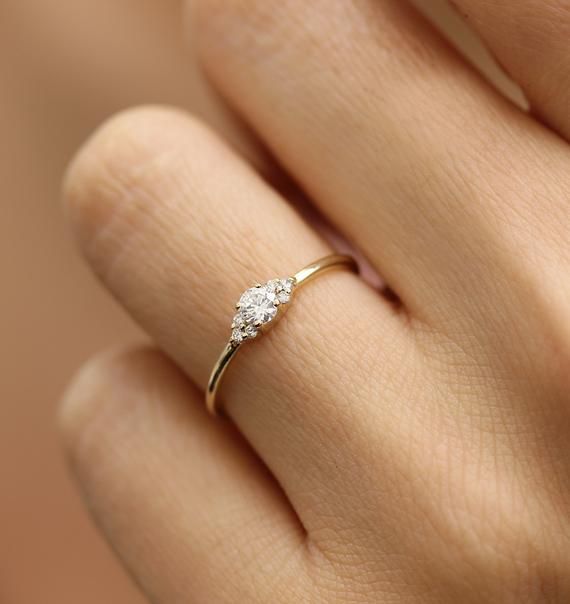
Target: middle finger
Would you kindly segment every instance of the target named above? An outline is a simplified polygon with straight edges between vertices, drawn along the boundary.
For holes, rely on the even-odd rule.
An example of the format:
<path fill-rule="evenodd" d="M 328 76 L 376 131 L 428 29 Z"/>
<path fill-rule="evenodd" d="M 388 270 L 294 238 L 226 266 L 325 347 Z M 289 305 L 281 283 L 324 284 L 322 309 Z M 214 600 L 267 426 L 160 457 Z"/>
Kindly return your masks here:
<path fill-rule="evenodd" d="M 505 325 L 523 314 L 518 302 L 529 299 L 528 291 L 560 291 L 555 266 L 563 266 L 568 246 L 543 246 L 543 240 L 565 242 L 569 224 L 562 177 L 566 174 L 567 148 L 551 134 L 504 99 L 456 54 L 406 2 L 398 0 L 320 1 L 196 2 L 195 29 L 206 67 L 221 91 L 251 123 L 317 203 L 365 251 L 414 316 L 439 329 L 465 333 L 465 317 L 479 338 L 506 332 Z M 541 265 L 528 272 L 529 259 Z M 552 275 L 552 289 L 543 281 Z M 504 313 L 495 312 L 500 305 L 509 309 Z"/>

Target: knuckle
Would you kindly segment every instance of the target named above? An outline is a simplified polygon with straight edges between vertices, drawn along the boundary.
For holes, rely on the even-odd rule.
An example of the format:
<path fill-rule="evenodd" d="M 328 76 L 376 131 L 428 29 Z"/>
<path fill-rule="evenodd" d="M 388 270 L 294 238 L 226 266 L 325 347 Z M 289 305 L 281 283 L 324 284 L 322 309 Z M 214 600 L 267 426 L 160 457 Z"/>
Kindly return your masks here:
<path fill-rule="evenodd" d="M 467 574 L 474 582 L 479 581 L 488 586 L 491 593 L 499 593 L 503 601 L 543 602 L 548 595 L 548 601 L 557 601 L 563 592 L 567 595 L 570 587 L 566 578 L 566 571 L 570 562 L 570 549 L 569 544 L 570 526 L 543 495 L 532 491 L 529 485 L 523 485 L 518 478 L 497 475 L 492 479 L 481 480 L 474 477 L 470 480 L 465 473 L 462 483 L 448 489 L 449 497 L 444 507 L 446 511 L 442 527 L 442 533 L 450 543 L 458 543 L 457 558 L 463 561 Z"/>
<path fill-rule="evenodd" d="M 557 602 L 564 592 L 568 596 L 569 585 L 566 579 L 566 573 L 570 559 L 568 553 L 558 546 L 555 538 L 546 540 L 540 535 L 544 527 L 534 520 L 525 523 L 508 523 L 499 529 L 490 549 L 485 548 L 485 543 L 479 545 L 477 556 L 481 560 L 481 552 L 486 550 L 490 552 L 483 562 L 483 576 L 493 578 L 506 597 L 515 598 L 515 601 L 542 602 L 546 599 Z"/>
<path fill-rule="evenodd" d="M 264 54 L 276 51 L 283 47 L 283 43 L 294 31 L 290 26 L 293 17 L 296 25 L 303 25 L 303 19 L 294 17 L 306 13 L 306 7 L 297 0 L 288 0 L 281 2 L 274 0 L 230 0 L 204 0 L 191 3 L 190 21 L 198 43 L 197 49 L 205 65 L 215 73 L 217 68 L 224 69 L 227 58 L 254 60 L 262 48 Z"/>
<path fill-rule="evenodd" d="M 168 193 L 168 171 L 163 168 L 176 160 L 176 146 L 180 147 L 179 135 L 181 120 L 187 130 L 189 126 L 199 127 L 197 121 L 181 115 L 178 111 L 159 107 L 143 107 L 128 110 L 108 119 L 83 147 L 71 163 L 65 176 L 63 186 L 64 204 L 74 232 L 85 255 L 93 261 L 96 269 L 101 269 L 98 263 L 115 254 L 110 254 L 108 246 L 118 244 L 122 247 L 139 228 L 143 227 L 150 214 L 160 205 L 152 202 Z"/>
<path fill-rule="evenodd" d="M 545 300 L 541 310 L 538 314 L 538 324 L 534 336 L 538 344 L 538 352 L 543 351 L 540 356 L 539 369 L 543 377 L 540 385 L 545 388 L 545 392 L 549 392 L 551 387 L 555 387 L 553 394 L 557 402 L 570 402 L 570 375 L 568 371 L 570 364 L 570 309 L 566 299 L 562 299 L 556 289 L 552 288 L 550 296 Z"/>
<path fill-rule="evenodd" d="M 58 410 L 58 424 L 63 443 L 70 457 L 75 460 L 80 457 L 85 444 L 92 440 L 92 434 L 99 434 L 101 427 L 105 430 L 116 423 L 116 419 L 124 411 L 119 404 L 123 400 L 127 401 L 129 397 L 122 397 L 116 393 L 129 388 L 134 381 L 148 363 L 154 363 L 159 353 L 149 347 L 138 346 L 109 351 L 91 359 L 81 368 L 66 390 Z"/>
<path fill-rule="evenodd" d="M 148 154 L 145 150 L 145 146 L 140 144 L 143 140 L 139 135 L 141 127 L 145 128 L 149 119 L 151 123 L 156 110 L 144 108 L 138 108 L 124 111 L 108 119 L 98 129 L 83 146 L 70 164 L 64 178 L 63 195 L 67 210 L 80 218 L 85 216 L 85 212 L 92 213 L 98 211 L 99 190 L 107 186 L 109 177 L 114 179 L 122 175 L 125 170 L 129 170 Z"/>
<path fill-rule="evenodd" d="M 561 276 L 564 271 L 559 272 L 557 278 L 553 283 L 546 275 L 547 270 L 539 272 L 531 267 L 527 270 L 525 282 L 529 285 L 525 296 L 520 296 L 525 302 L 513 311 L 513 327 L 507 333 L 511 336 L 505 339 L 505 349 L 510 352 L 510 356 L 516 364 L 513 368 L 513 374 L 522 386 L 526 396 L 532 397 L 535 404 L 550 411 L 554 408 L 567 410 L 570 399 L 570 375 L 568 371 L 570 364 L 570 307 L 568 303 L 568 288 Z"/>
<path fill-rule="evenodd" d="M 228 26 L 233 28 L 236 23 L 242 23 L 254 22 L 266 15 L 268 20 L 280 6 L 291 4 L 291 0 L 280 3 L 273 0 L 200 0 L 196 2 L 189 2 L 193 19 L 198 31 L 209 31 Z"/>

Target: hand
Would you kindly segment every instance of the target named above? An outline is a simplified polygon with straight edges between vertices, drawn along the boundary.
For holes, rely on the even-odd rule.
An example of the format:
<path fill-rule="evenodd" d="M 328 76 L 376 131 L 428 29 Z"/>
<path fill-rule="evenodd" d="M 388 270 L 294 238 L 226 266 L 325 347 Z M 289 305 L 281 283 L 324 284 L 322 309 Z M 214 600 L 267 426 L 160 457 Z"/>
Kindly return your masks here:
<path fill-rule="evenodd" d="M 84 253 L 100 278 L 156 341 L 157 347 L 114 352 L 89 364 L 68 392 L 62 414 L 65 438 L 78 480 L 98 524 L 151 601 L 166 603 L 509 603 L 570 602 L 570 126 L 569 12 L 564 2 L 512 1 L 456 0 L 529 97 L 534 115 L 525 114 L 502 97 L 446 45 L 414 11 L 399 0 L 236 1 L 196 1 L 192 35 L 214 84 L 321 211 L 372 262 L 402 303 L 397 307 L 353 274 L 331 273 L 300 292 L 286 317 L 260 341 L 245 346 L 226 377 L 221 393 L 230 422 L 214 421 L 204 410 L 202 392 L 211 369 L 228 338 L 233 305 L 242 290 L 254 282 L 292 273 L 331 249 L 271 186 L 204 125 L 173 110 L 150 108 L 128 111 L 105 125 L 83 149 L 69 171 L 64 190 L 71 220 Z"/>

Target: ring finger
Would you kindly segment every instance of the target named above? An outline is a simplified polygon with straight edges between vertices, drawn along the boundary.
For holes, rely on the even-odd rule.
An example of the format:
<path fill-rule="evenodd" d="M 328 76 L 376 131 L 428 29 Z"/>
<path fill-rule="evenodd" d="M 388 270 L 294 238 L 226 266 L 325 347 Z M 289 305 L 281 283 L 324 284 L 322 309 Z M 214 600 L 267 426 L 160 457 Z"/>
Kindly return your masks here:
<path fill-rule="evenodd" d="M 66 189 L 71 218 L 84 252 L 100 277 L 132 314 L 201 387 L 205 386 L 211 367 L 229 337 L 232 308 L 240 293 L 257 281 L 286 276 L 330 251 L 296 213 L 208 130 L 175 111 L 146 109 L 120 116 L 104 127 L 80 154 L 70 170 Z M 374 412 L 370 366 L 375 368 L 375 376 L 396 388 L 413 369 L 415 356 L 404 325 L 386 302 L 354 275 L 338 272 L 319 280 L 299 293 L 285 319 L 259 342 L 244 347 L 225 378 L 222 393 L 226 409 L 278 479 L 309 531 L 331 515 L 319 513 L 320 492 L 334 487 L 340 498 L 349 490 L 345 471 L 354 445 L 355 456 L 370 447 L 354 444 L 359 438 L 368 439 L 364 427 Z M 352 434 L 343 451 L 337 452 L 339 432 Z M 351 466 L 352 480 L 359 480 Z"/>

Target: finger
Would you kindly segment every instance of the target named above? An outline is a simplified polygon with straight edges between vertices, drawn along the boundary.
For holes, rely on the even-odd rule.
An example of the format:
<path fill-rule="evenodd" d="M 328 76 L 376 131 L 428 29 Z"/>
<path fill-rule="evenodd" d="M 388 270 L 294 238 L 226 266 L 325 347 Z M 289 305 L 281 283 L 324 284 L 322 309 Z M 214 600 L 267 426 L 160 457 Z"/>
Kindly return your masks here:
<path fill-rule="evenodd" d="M 470 345 L 492 342 L 495 356 L 504 356 L 505 339 L 496 334 L 522 332 L 530 325 L 523 302 L 531 296 L 537 308 L 552 303 L 542 293 L 554 291 L 557 306 L 564 305 L 558 274 L 565 270 L 569 221 L 566 200 L 566 146 L 500 96 L 478 76 L 404 2 L 369 0 L 354 2 L 304 2 L 293 0 L 286 2 L 195 2 L 194 31 L 207 69 L 217 85 L 265 139 L 324 212 L 364 249 L 416 319 L 455 340 L 458 334 L 470 333 Z"/>
<path fill-rule="evenodd" d="M 499 61 L 524 90 L 534 112 L 560 134 L 570 140 L 570 6 L 566 0 L 545 1 L 541 0 L 502 0 L 490 2 L 486 0 L 453 0 L 454 3 L 487 43 Z"/>
<path fill-rule="evenodd" d="M 174 111 L 148 109 L 119 116 L 99 132 L 75 161 L 67 181 L 67 197 L 70 214 L 84 252 L 105 283 L 161 345 L 204 387 L 213 365 L 229 337 L 234 305 L 243 290 L 259 281 L 286 276 L 330 251 L 296 213 L 204 127 Z M 220 394 L 228 412 L 280 481 L 309 531 L 324 523 L 323 508 L 331 504 L 318 494 L 337 487 L 339 494 L 334 504 L 351 495 L 349 482 L 359 479 L 346 460 L 353 454 L 337 447 L 340 436 L 351 432 L 355 459 L 360 455 L 358 441 L 366 438 L 371 414 L 388 414 L 391 404 L 400 408 L 402 403 L 389 397 L 392 387 L 407 380 L 406 371 L 419 375 L 413 346 L 400 317 L 375 293 L 352 274 L 339 272 L 323 276 L 298 293 L 285 317 L 261 340 L 244 345 L 227 373 Z M 381 409 L 372 400 L 372 368 L 380 379 L 385 378 L 387 393 Z"/>
<path fill-rule="evenodd" d="M 304 533 L 282 492 L 246 444 L 229 425 L 211 421 L 204 411 L 200 393 L 165 356 L 155 350 L 139 348 L 106 355 L 89 363 L 67 392 L 61 414 L 64 439 L 73 470 L 96 521 L 131 573 L 153 602 L 261 603 L 294 601 L 293 593 L 305 594 L 309 591 L 304 554 Z"/>

